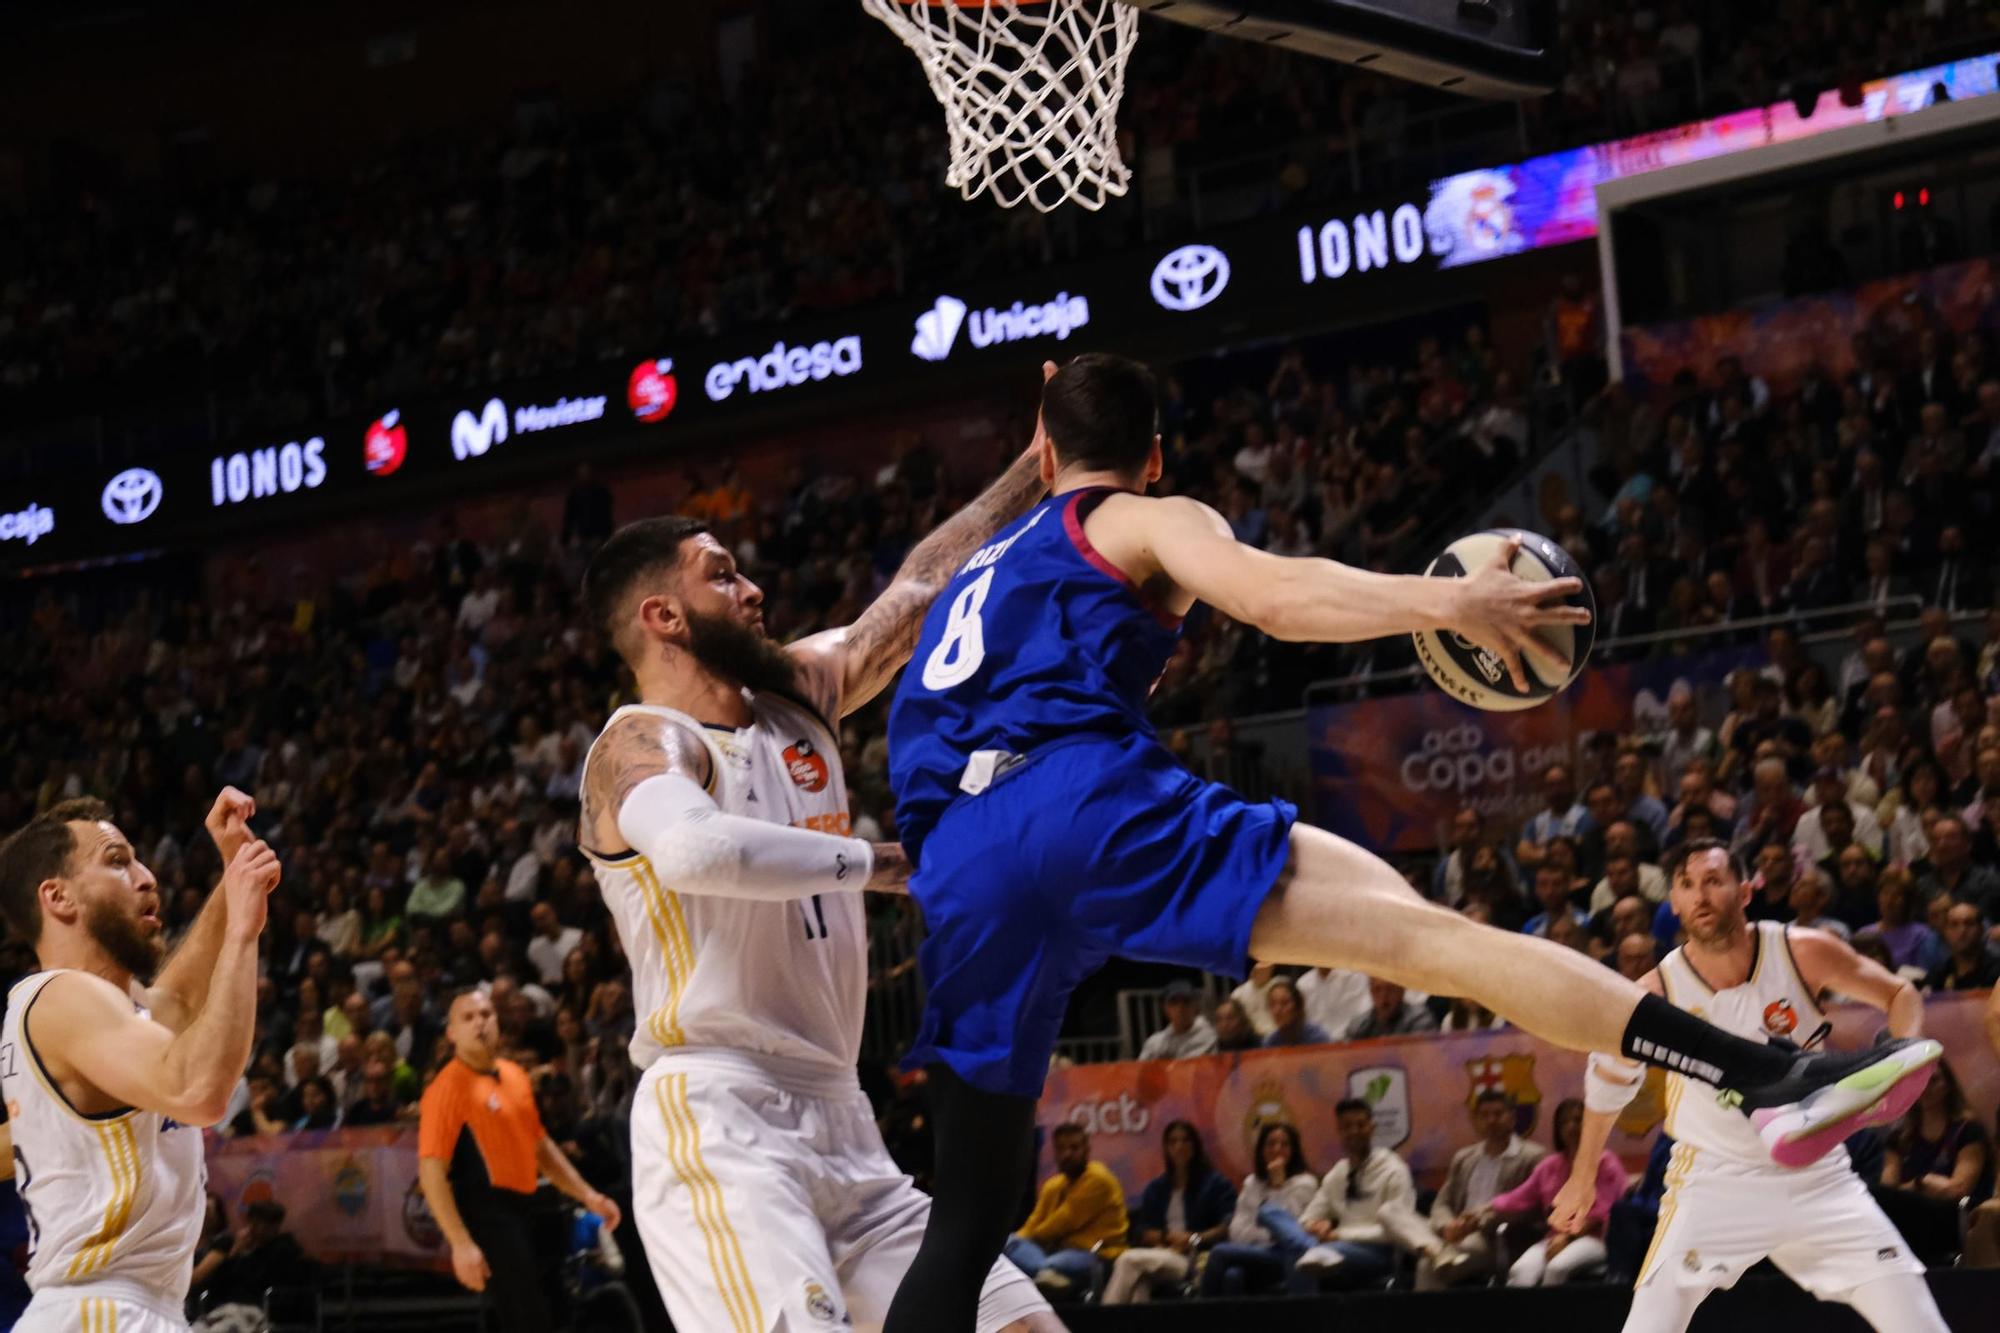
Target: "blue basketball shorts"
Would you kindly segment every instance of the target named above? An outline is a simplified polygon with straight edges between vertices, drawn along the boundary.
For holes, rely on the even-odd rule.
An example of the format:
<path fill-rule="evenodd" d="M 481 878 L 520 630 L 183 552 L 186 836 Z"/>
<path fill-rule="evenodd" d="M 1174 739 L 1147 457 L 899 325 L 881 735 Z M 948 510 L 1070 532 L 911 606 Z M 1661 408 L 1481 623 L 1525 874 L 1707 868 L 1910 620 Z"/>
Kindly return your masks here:
<path fill-rule="evenodd" d="M 963 797 L 947 809 L 922 846 L 910 887 L 924 914 L 927 936 L 918 953 L 928 993 L 921 1028 L 906 1064 L 942 1062 L 969 1083 L 986 1091 L 1038 1097 L 1070 997 L 1076 986 L 1113 955 L 1241 977 L 1245 971 L 1252 923 L 1287 863 L 1296 807 L 1280 799 L 1258 804 L 1192 774 L 1151 736 L 1083 736 L 1041 747 L 979 795 Z"/>

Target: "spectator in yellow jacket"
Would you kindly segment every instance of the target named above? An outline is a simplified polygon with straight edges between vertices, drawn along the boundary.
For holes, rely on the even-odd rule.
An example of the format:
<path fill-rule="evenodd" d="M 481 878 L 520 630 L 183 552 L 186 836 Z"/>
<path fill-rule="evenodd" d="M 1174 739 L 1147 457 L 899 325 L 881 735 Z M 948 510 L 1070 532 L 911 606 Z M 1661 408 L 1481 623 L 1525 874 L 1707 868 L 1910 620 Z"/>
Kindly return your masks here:
<path fill-rule="evenodd" d="M 1059 1293 L 1089 1282 L 1099 1259 L 1109 1262 L 1124 1250 L 1129 1223 L 1122 1187 L 1109 1168 L 1091 1160 L 1089 1133 L 1081 1124 L 1064 1123 L 1053 1131 L 1053 1150 L 1058 1170 L 1039 1189 L 1036 1205 L 1026 1223 L 1006 1241 L 1005 1255 L 1045 1290 Z"/>

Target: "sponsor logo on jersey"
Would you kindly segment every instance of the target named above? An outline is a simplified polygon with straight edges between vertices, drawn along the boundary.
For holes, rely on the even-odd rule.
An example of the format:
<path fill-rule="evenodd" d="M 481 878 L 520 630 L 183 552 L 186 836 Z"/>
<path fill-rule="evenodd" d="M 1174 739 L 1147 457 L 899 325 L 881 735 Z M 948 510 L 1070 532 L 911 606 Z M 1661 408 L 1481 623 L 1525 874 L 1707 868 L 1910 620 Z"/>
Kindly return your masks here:
<path fill-rule="evenodd" d="M 1699 1272 L 1701 1265 L 1700 1258 L 1697 1250 L 1689 1249 L 1686 1253 L 1683 1260 L 1683 1267 L 1689 1272 Z"/>
<path fill-rule="evenodd" d="M 1766 1006 L 1762 1017 L 1765 1030 L 1774 1036 L 1787 1037 L 1797 1029 L 1799 1022 L 1797 1011 L 1789 1000 L 1779 999 Z"/>
<path fill-rule="evenodd" d="M 1892 1246 L 1878 1249 L 1875 1255 L 1878 1261 L 1887 1262 L 1895 1260 L 1899 1254 L 1898 1248 Z"/>
<path fill-rule="evenodd" d="M 825 758 L 817 752 L 809 739 L 801 738 L 784 750 L 782 756 L 791 780 L 800 788 L 809 793 L 818 793 L 826 788 L 829 778 L 829 767 Z"/>

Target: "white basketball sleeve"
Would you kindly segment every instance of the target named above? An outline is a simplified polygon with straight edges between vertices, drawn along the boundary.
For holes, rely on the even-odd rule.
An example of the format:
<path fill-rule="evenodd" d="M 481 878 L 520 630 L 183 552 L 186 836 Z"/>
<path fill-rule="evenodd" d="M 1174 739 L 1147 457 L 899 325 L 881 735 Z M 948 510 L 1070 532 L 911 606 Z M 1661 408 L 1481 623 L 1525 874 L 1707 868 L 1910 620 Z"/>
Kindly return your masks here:
<path fill-rule="evenodd" d="M 617 826 L 627 843 L 646 857 L 663 886 L 679 892 L 767 900 L 801 899 L 823 892 L 858 891 L 866 886 L 873 871 L 873 850 L 867 841 L 794 828 L 723 812 L 701 787 L 682 775 L 671 773 L 648 778 L 633 789 L 618 811 Z"/>

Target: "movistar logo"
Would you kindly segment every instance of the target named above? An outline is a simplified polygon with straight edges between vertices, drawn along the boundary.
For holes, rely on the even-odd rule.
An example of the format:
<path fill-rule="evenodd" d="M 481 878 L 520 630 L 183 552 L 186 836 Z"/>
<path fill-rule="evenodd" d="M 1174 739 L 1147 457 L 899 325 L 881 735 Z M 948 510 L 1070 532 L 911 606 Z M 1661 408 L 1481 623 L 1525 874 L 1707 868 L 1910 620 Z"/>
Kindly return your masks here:
<path fill-rule="evenodd" d="M 940 296 L 932 309 L 918 317 L 911 350 L 919 358 L 934 362 L 944 360 L 953 348 L 968 308 L 964 302 L 951 296 Z"/>
<path fill-rule="evenodd" d="M 452 447 L 455 458 L 462 461 L 470 457 L 484 456 L 493 445 L 505 442 L 508 437 L 508 423 L 506 406 L 499 398 L 491 398 L 476 418 L 469 410 L 461 410 L 455 415 L 452 425 Z"/>

